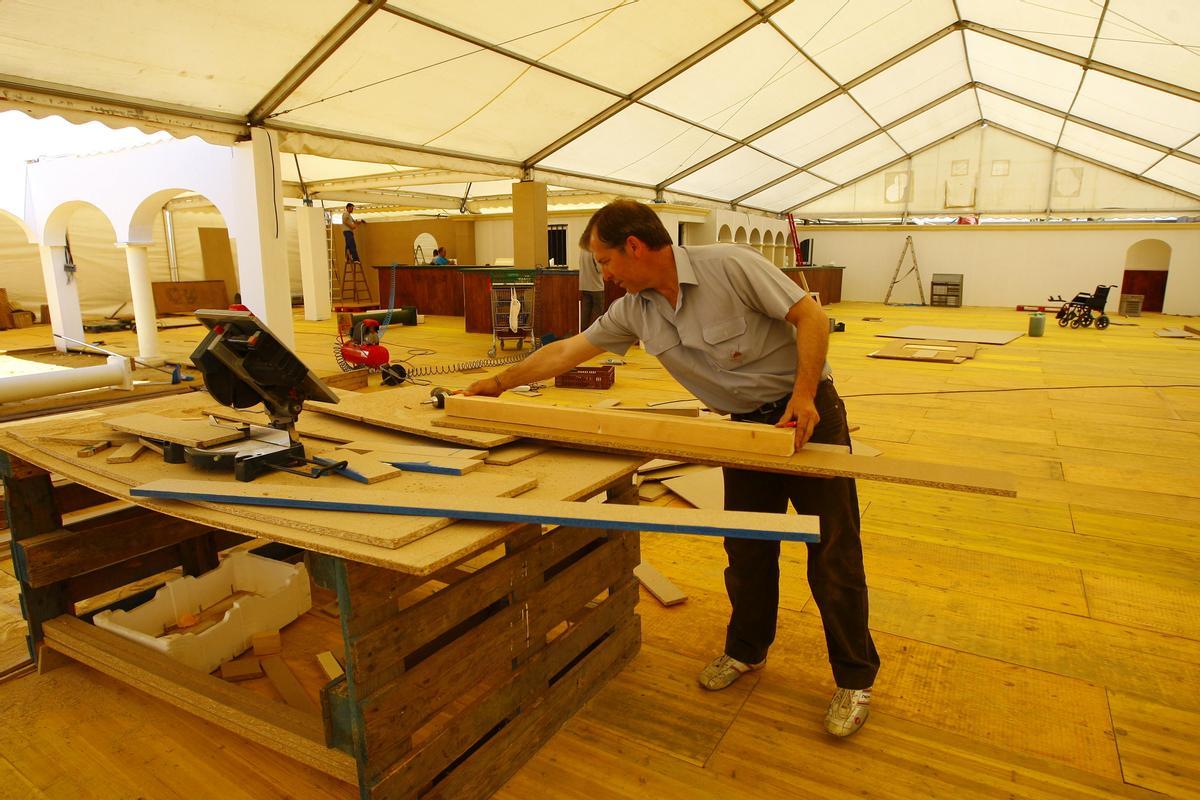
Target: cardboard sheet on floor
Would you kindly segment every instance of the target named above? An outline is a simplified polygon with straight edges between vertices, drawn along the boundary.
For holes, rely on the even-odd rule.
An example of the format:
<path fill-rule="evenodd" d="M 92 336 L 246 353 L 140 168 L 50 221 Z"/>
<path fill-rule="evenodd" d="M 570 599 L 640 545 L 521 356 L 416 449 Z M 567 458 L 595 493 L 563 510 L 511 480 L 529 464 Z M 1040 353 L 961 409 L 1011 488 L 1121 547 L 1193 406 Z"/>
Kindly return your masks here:
<path fill-rule="evenodd" d="M 970 342 L 982 344 L 1004 345 L 1024 335 L 1022 331 L 1012 331 L 977 329 L 967 329 L 929 326 L 909 326 L 891 332 L 876 334 L 877 336 L 891 338 L 940 340 L 950 342 Z"/>
<path fill-rule="evenodd" d="M 1154 331 L 1155 335 L 1162 338 L 1171 338 L 1194 339 L 1200 338 L 1200 335 L 1192 333 L 1185 329 L 1173 328 L 1165 328 Z"/>

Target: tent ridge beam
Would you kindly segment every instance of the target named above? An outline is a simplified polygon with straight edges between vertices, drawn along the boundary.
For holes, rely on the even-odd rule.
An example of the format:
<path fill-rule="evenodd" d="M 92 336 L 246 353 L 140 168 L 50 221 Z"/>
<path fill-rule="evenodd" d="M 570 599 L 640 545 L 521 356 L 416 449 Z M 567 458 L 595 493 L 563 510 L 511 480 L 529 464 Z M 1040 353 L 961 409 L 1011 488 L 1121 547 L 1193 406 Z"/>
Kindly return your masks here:
<path fill-rule="evenodd" d="M 735 199 L 734 202 L 740 202 L 745 199 L 823 163 L 879 135 L 880 131 L 876 129 L 806 164 L 802 165 L 792 172 L 775 179 Z M 966 83 L 883 126 L 881 130 L 887 131 L 900 125 L 941 104 L 948 101 L 961 94 L 974 88 L 974 83 Z M 815 177 L 822 177 L 813 173 Z"/>
<path fill-rule="evenodd" d="M 934 141 L 881 166 L 872 169 L 854 178 L 784 210 L 783 214 L 793 213 L 802 206 L 810 204 L 841 189 L 913 158 L 981 125 L 983 121 L 974 121 Z"/>
<path fill-rule="evenodd" d="M 1094 60 L 985 25 L 964 19 L 959 23 L 963 29 L 978 33 L 1086 68 L 1196 102 L 1200 102 L 1200 92 Z"/>
<path fill-rule="evenodd" d="M 1121 131 L 1054 108 L 1020 96 L 982 82 L 977 82 L 976 87 L 1034 109 L 1074 123 L 1156 151 L 1166 155 L 1173 154 L 1185 160 L 1200 164 L 1200 158 L 1184 152 L 1177 152 L 1174 148 Z"/>
<path fill-rule="evenodd" d="M 794 0 L 775 0 L 761 9 L 756 9 L 752 15 L 647 82 L 594 116 L 533 154 L 524 162 L 527 167 L 534 167 L 546 158 L 587 133 L 621 111 L 638 102 L 644 97 L 751 29 L 767 20 L 780 10 L 791 4 Z M 670 115 L 692 126 L 697 124 L 674 115 Z"/>
<path fill-rule="evenodd" d="M 276 111 L 283 102 L 361 27 L 383 5 L 385 0 L 361 0 L 324 36 L 309 51 L 251 110 L 247 116 L 248 123 L 252 126 L 257 126 Z"/>

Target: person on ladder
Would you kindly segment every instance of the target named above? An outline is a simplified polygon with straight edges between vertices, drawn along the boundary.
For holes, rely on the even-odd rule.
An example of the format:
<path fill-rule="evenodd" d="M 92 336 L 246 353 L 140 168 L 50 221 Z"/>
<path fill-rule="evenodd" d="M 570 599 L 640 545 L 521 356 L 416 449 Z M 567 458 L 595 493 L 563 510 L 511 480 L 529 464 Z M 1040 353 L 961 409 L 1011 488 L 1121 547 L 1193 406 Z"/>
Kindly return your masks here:
<path fill-rule="evenodd" d="M 352 215 L 355 207 L 353 203 L 347 203 L 342 218 L 343 232 L 347 261 L 354 262 L 359 262 L 360 260 L 356 245 L 355 236 L 355 232 L 358 226 L 367 224 L 365 220 L 355 220 Z"/>

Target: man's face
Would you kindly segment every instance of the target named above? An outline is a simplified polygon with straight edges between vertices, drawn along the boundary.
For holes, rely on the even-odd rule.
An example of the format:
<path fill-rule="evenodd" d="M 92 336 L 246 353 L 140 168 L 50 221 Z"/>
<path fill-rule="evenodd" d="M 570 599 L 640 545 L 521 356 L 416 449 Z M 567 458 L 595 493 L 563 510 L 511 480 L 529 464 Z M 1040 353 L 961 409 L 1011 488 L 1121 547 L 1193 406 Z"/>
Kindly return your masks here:
<path fill-rule="evenodd" d="M 349 212 L 353 212 L 354 208 L 355 208 L 353 204 L 348 204 L 345 209 Z"/>
<path fill-rule="evenodd" d="M 645 245 L 635 237 L 628 237 L 623 248 L 610 248 L 603 244 L 593 232 L 590 241 L 590 249 L 605 278 L 617 284 L 628 292 L 639 292 L 653 285 L 655 276 L 643 257 L 646 250 Z"/>

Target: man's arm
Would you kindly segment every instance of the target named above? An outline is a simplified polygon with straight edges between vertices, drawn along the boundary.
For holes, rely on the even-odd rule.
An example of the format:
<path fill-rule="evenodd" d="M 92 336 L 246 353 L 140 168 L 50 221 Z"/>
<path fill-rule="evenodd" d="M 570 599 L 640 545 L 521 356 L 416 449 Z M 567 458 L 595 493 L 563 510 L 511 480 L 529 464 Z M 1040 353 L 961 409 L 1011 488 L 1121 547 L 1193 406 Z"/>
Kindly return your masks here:
<path fill-rule="evenodd" d="M 496 397 L 509 388 L 559 375 L 577 365 L 604 352 L 604 350 L 590 343 L 584 335 L 578 334 L 568 339 L 553 342 L 498 375 L 476 381 L 461 393 L 468 396 L 481 395 Z"/>
<path fill-rule="evenodd" d="M 776 427 L 784 427 L 794 421 L 796 449 L 801 448 L 809 439 L 820 418 L 813 402 L 827 355 L 829 333 L 827 316 L 811 296 L 806 296 L 790 308 L 785 318 L 796 327 L 798 360 L 792 397 Z"/>

